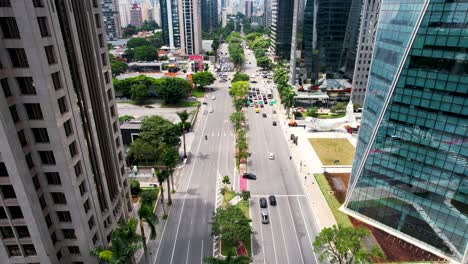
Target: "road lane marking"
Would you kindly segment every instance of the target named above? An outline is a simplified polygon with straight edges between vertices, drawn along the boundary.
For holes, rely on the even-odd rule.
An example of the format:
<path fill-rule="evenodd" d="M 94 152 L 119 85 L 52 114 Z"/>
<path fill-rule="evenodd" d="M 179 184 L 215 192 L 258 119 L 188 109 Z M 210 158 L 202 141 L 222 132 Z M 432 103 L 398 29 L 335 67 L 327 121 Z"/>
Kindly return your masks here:
<path fill-rule="evenodd" d="M 309 240 L 310 244 L 308 245 L 312 245 L 313 243 L 313 242 L 310 235 L 309 229 L 308 229 L 306 220 L 304 215 L 303 210 L 298 197 L 296 197 L 301 213 L 302 217 L 306 230 Z M 314 252 L 312 252 L 315 260 L 317 264 L 318 263 L 320 262 L 318 261 Z"/>
<path fill-rule="evenodd" d="M 199 159 L 195 159 L 192 167 L 191 170 L 184 197 L 183 199 L 182 208 L 177 226 L 176 235 L 174 242 L 170 263 L 173 263 L 173 261 L 177 240 L 178 235 L 182 217 L 185 206 L 186 199 L 188 194 L 188 190 L 190 185 L 194 170 L 196 164 Z M 198 146 L 196 151 L 195 154 L 196 156 L 199 152 L 201 146 L 202 138 L 202 137 L 200 137 Z M 208 118 L 206 118 L 204 126 L 202 131 L 202 135 L 204 134 L 208 120 Z M 155 264 L 157 259 L 156 257 L 155 262 Z M 158 250 L 159 252 L 159 247 Z"/>
<path fill-rule="evenodd" d="M 188 242 L 187 252 L 186 257 L 186 264 L 190 263 L 189 262 L 188 260 L 189 258 L 190 244 L 190 239 Z"/>
<path fill-rule="evenodd" d="M 272 236 L 273 245 L 275 258 L 275 263 L 278 263 L 276 248 L 275 242 L 275 238 L 273 230 L 273 226 L 272 217 L 271 217 L 272 215 L 270 211 L 270 208 L 271 206 L 268 207 L 268 212 L 270 219 L 271 230 Z"/>
<path fill-rule="evenodd" d="M 251 197 L 261 197 L 270 196 L 272 195 L 276 197 L 305 197 L 305 195 L 289 195 L 273 194 L 258 194 L 256 195 L 251 195 Z"/>
<path fill-rule="evenodd" d="M 294 219 L 292 213 L 291 207 L 290 204 L 289 199 L 286 200 L 288 200 L 287 203 L 289 210 L 292 222 L 292 225 L 294 229 L 296 241 L 297 241 L 298 247 L 300 251 L 302 263 L 304 264 L 303 254 L 298 238 L 298 234 L 294 223 Z"/>
<path fill-rule="evenodd" d="M 265 247 L 264 244 L 263 227 L 263 222 L 262 224 L 261 219 L 260 217 L 260 222 L 261 240 L 262 248 L 263 258 L 263 262 L 266 263 Z M 261 209 L 259 206 L 259 210 L 260 214 L 259 214 L 261 217 Z"/>
<path fill-rule="evenodd" d="M 285 238 L 284 231 L 281 218 L 281 213 L 279 218 L 280 226 L 281 231 L 283 240 L 284 248 L 286 252 L 287 263 L 289 263 L 289 256 L 286 244 Z"/>
<path fill-rule="evenodd" d="M 203 255 L 204 244 L 204 240 L 202 240 L 201 249 L 201 264 L 203 264 L 203 260 L 204 256 L 203 257 L 204 253 Z"/>

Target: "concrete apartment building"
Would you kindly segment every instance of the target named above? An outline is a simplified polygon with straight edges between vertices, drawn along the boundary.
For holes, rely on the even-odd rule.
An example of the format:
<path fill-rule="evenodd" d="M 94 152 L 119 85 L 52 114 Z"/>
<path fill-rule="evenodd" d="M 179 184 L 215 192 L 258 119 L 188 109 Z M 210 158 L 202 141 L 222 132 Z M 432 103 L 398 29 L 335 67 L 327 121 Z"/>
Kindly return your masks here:
<path fill-rule="evenodd" d="M 53 1 L 37 0 L 30 1 L 0 0 L 0 232 L 0 263 L 74 263 L 98 263 L 89 253 L 91 249 L 108 245 L 113 230 L 119 220 L 126 219 L 132 209 L 119 127 L 101 7 L 99 0 L 57 0 Z"/>
<path fill-rule="evenodd" d="M 117 40 L 120 36 L 121 35 L 120 18 L 118 6 L 118 1 L 116 0 L 101 0 L 103 18 L 105 27 L 106 35 L 106 37 L 108 41 L 113 41 Z"/>
<path fill-rule="evenodd" d="M 142 25 L 143 21 L 142 10 L 140 6 L 136 3 L 133 3 L 130 9 L 130 20 L 129 24 L 134 26 L 139 27 Z"/>
<path fill-rule="evenodd" d="M 201 15 L 201 10 L 200 1 L 196 0 L 179 0 L 179 8 L 180 22 L 182 22 L 182 26 L 180 28 L 181 44 L 181 48 L 185 54 L 189 55 L 200 54 L 202 51 L 202 38 Z"/>
<path fill-rule="evenodd" d="M 356 55 L 353 78 L 351 97 L 353 102 L 358 103 L 362 105 L 364 101 L 369 74 L 371 62 L 372 61 L 373 49 L 379 14 L 381 0 L 365 0 L 363 4 L 360 29 L 358 40 L 358 45 L 356 51 Z"/>

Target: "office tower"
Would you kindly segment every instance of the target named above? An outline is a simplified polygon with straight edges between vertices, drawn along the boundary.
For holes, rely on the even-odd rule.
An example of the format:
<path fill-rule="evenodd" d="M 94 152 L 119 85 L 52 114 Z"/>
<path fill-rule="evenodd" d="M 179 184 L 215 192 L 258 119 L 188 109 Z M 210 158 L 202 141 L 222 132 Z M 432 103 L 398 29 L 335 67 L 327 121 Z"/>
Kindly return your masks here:
<path fill-rule="evenodd" d="M 2 37 L 0 44 L 0 222 L 0 258 L 2 263 L 97 263 L 96 258 L 89 255 L 92 248 L 108 245 L 112 231 L 119 220 L 128 218 L 131 207 L 130 197 L 113 88 L 101 8 L 98 0 L 57 0 L 53 1 L 0 1 L 0 29 Z"/>
<path fill-rule="evenodd" d="M 163 38 L 164 45 L 173 48 L 181 48 L 180 25 L 180 21 L 178 1 L 176 0 L 160 0 L 161 14 L 161 26 Z"/>
<path fill-rule="evenodd" d="M 101 0 L 102 12 L 104 23 L 106 34 L 106 39 L 109 41 L 114 41 L 118 39 L 120 37 L 121 33 L 120 26 L 120 17 L 118 8 L 118 4 L 117 0 Z"/>
<path fill-rule="evenodd" d="M 372 57 L 374 43 L 381 0 L 364 0 L 363 6 L 361 22 L 356 56 L 354 69 L 353 80 L 351 95 L 352 101 L 356 103 L 363 104 L 365 97 L 366 90 Z"/>
<path fill-rule="evenodd" d="M 155 0 L 153 7 L 153 19 L 161 28 L 161 11 L 160 2 L 159 0 Z"/>
<path fill-rule="evenodd" d="M 264 26 L 269 28 L 270 26 L 271 28 L 272 20 L 272 16 L 271 1 L 274 1 L 272 0 L 264 0 L 264 9 L 263 14 L 264 12 Z"/>
<path fill-rule="evenodd" d="M 221 12 L 221 26 L 224 27 L 227 25 L 227 9 L 225 8 L 223 8 Z"/>
<path fill-rule="evenodd" d="M 294 1 L 272 0 L 272 14 L 271 37 L 272 44 L 271 46 L 271 50 L 274 56 L 284 59 L 289 59 L 290 57 L 291 46 L 292 28 L 292 24 L 294 12 Z"/>
<path fill-rule="evenodd" d="M 183 25 L 180 27 L 181 45 L 182 50 L 188 55 L 200 54 L 202 51 L 202 38 L 201 21 L 200 17 L 201 13 L 199 1 L 195 0 L 179 0 L 179 18 Z"/>
<path fill-rule="evenodd" d="M 305 55 L 304 55 L 307 72 L 310 77 L 313 84 L 318 80 L 318 73 L 337 73 L 340 67 L 339 63 L 344 41 L 350 8 L 352 0 L 308 0 L 304 12 L 304 49 Z"/>
<path fill-rule="evenodd" d="M 201 22 L 202 30 L 208 32 L 213 32 L 216 28 L 218 24 L 218 1 L 216 0 L 201 0 Z"/>
<path fill-rule="evenodd" d="M 130 10 L 130 25 L 136 26 L 137 27 L 141 26 L 143 21 L 142 18 L 142 11 L 140 6 L 136 3 L 133 3 Z"/>
<path fill-rule="evenodd" d="M 362 7 L 362 0 L 352 0 L 351 5 L 349 11 L 348 20 L 346 26 L 345 35 L 343 43 L 343 46 L 340 58 L 339 66 L 339 70 L 344 73 L 344 77 L 351 79 L 353 76 L 354 70 L 357 51 L 358 38 L 359 34 L 360 24 L 361 19 L 360 18 Z"/>
<path fill-rule="evenodd" d="M 468 200 L 468 76 L 468 61 L 466 55 L 468 40 L 466 36 L 466 17 L 468 13 L 468 5 L 459 1 L 407 1 L 381 1 L 378 26 L 364 107 L 358 142 L 344 210 L 352 216 L 431 252 L 459 263 L 468 263 L 468 220 L 467 216 Z"/>
<path fill-rule="evenodd" d="M 119 9 L 120 23 L 121 27 L 127 27 L 130 23 L 130 8 L 131 6 L 129 0 L 117 0 L 118 2 Z"/>
<path fill-rule="evenodd" d="M 301 63 L 302 51 L 303 45 L 302 34 L 298 34 L 298 32 L 303 32 L 304 20 L 304 10 L 305 0 L 294 0 L 294 10 L 292 30 L 291 46 L 290 69 L 290 73 L 289 80 L 290 84 L 295 85 L 296 83 L 296 76 L 297 72 L 296 69 Z M 297 83 L 302 84 L 302 80 Z"/>
<path fill-rule="evenodd" d="M 244 4 L 245 6 L 245 11 L 244 16 L 248 18 L 252 16 L 253 8 L 253 1 L 251 0 L 245 0 Z"/>

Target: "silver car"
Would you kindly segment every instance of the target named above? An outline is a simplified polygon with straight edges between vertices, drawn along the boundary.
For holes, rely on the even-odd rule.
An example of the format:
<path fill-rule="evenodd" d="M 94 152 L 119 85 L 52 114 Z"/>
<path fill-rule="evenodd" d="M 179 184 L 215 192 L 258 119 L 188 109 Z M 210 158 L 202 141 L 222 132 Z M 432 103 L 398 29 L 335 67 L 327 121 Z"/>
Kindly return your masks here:
<path fill-rule="evenodd" d="M 261 220 L 263 224 L 269 224 L 269 217 L 267 212 L 261 212 Z"/>

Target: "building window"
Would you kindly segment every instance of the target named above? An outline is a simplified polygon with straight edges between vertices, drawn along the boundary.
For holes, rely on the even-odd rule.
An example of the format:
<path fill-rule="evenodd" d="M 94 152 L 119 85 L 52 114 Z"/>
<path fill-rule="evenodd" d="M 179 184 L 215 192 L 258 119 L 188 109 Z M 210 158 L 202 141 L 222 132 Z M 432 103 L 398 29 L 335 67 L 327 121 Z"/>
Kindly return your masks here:
<path fill-rule="evenodd" d="M 16 80 L 18 84 L 20 91 L 22 95 L 35 95 L 36 93 L 36 91 L 34 83 L 32 78 L 30 77 L 17 77 Z"/>
<path fill-rule="evenodd" d="M 55 204 L 67 204 L 65 195 L 63 194 L 65 193 L 59 192 L 51 192 L 52 199 Z"/>
<path fill-rule="evenodd" d="M 21 208 L 18 206 L 9 206 L 8 209 L 12 218 L 14 219 L 23 218 L 23 216 Z"/>
<path fill-rule="evenodd" d="M 57 102 L 58 102 L 59 109 L 61 114 L 63 114 L 67 112 L 68 112 L 68 108 L 66 100 L 66 97 L 64 96 L 60 98 L 59 98 Z"/>
<path fill-rule="evenodd" d="M 46 208 L 47 204 L 43 196 L 41 195 L 39 198 L 39 200 L 41 207 L 42 210 Z M 46 221 L 47 223 L 47 219 L 46 217 Z"/>
<path fill-rule="evenodd" d="M 106 53 L 102 53 L 101 56 L 103 66 L 105 66 L 109 63 L 107 61 L 107 57 Z"/>
<path fill-rule="evenodd" d="M 56 213 L 58 218 L 60 222 L 72 222 L 72 220 L 71 215 L 69 211 L 57 211 Z"/>
<path fill-rule="evenodd" d="M 83 205 L 83 206 L 86 214 L 88 212 L 90 208 L 89 199 L 88 200 L 87 199 Z"/>
<path fill-rule="evenodd" d="M 59 89 L 63 88 L 61 83 L 60 74 L 59 72 L 56 72 L 52 74 L 51 75 L 54 87 L 55 90 L 59 90 Z"/>
<path fill-rule="evenodd" d="M 79 186 L 80 194 L 83 196 L 86 192 L 86 188 L 85 181 L 83 181 Z"/>
<path fill-rule="evenodd" d="M 7 78 L 4 78 L 0 80 L 0 85 L 2 86 L 3 92 L 6 98 L 10 97 L 11 96 L 12 96 L 11 90 L 9 86 Z"/>
<path fill-rule="evenodd" d="M 53 45 L 49 45 L 44 47 L 48 63 L 49 63 L 49 65 L 57 63 L 56 59 Z"/>
<path fill-rule="evenodd" d="M 49 229 L 51 225 L 52 227 L 52 221 L 49 214 L 48 213 L 45 217 L 45 218 L 46 223 L 48 227 Z"/>
<path fill-rule="evenodd" d="M 118 136 L 115 140 L 115 141 L 117 148 L 120 147 L 120 139 Z"/>
<path fill-rule="evenodd" d="M 112 93 L 112 89 L 109 89 L 107 92 L 107 96 L 109 101 L 112 101 L 113 99 Z"/>
<path fill-rule="evenodd" d="M 64 124 L 64 128 L 66 136 L 68 136 L 72 134 L 73 134 L 73 130 L 71 122 L 71 120 L 67 120 Z"/>
<path fill-rule="evenodd" d="M 3 195 L 4 198 L 7 199 L 12 199 L 16 198 L 16 195 L 12 185 L 0 185 L 0 190 Z"/>
<path fill-rule="evenodd" d="M 25 50 L 21 48 L 8 48 L 7 50 L 9 54 L 10 59 L 13 66 L 13 67 L 18 68 L 28 68 L 29 66 Z"/>
<path fill-rule="evenodd" d="M 119 161 L 123 161 L 123 156 L 122 152 L 119 152 L 118 155 Z"/>
<path fill-rule="evenodd" d="M 10 0 L 0 0 L 0 7 L 11 7 L 11 3 Z"/>
<path fill-rule="evenodd" d="M 99 234 L 95 233 L 92 239 L 94 245 L 95 243 L 96 245 L 96 243 L 98 240 L 98 235 Z"/>
<path fill-rule="evenodd" d="M 40 187 L 40 183 L 37 175 L 36 175 L 32 177 L 32 180 L 35 188 L 37 191 Z"/>
<path fill-rule="evenodd" d="M 74 167 L 76 177 L 79 178 L 77 177 L 81 176 L 82 172 L 81 162 L 79 160 Z"/>
<path fill-rule="evenodd" d="M 118 129 L 118 125 L 116 120 L 113 124 L 113 129 L 114 133 L 117 133 Z"/>
<path fill-rule="evenodd" d="M 71 255 L 79 255 L 80 253 L 79 247 L 77 246 L 68 246 L 68 250 Z"/>
<path fill-rule="evenodd" d="M 113 104 L 110 108 L 111 116 L 114 117 L 115 117 L 116 113 L 115 112 L 115 108 Z"/>
<path fill-rule="evenodd" d="M 17 132 L 17 135 L 19 139 L 20 143 L 22 147 L 26 146 L 28 144 L 25 136 L 24 130 L 21 130 Z"/>
<path fill-rule="evenodd" d="M 88 222 L 88 226 L 91 231 L 95 225 L 94 216 L 91 216 L 91 217 Z"/>
<path fill-rule="evenodd" d="M 104 46 L 104 41 L 103 34 L 98 34 L 98 38 L 100 47 L 103 48 Z"/>
<path fill-rule="evenodd" d="M 47 130 L 46 128 L 31 128 L 36 143 L 46 143 L 50 142 L 48 135 Z"/>
<path fill-rule="evenodd" d="M 110 75 L 108 71 L 104 72 L 104 75 L 106 84 L 109 84 L 110 82 Z M 109 95 L 109 91 L 111 91 L 111 89 L 109 89 L 108 92 L 108 97 Z M 111 100 L 110 98 L 109 100 Z"/>
<path fill-rule="evenodd" d="M 41 109 L 40 104 L 34 103 L 27 103 L 29 104 L 24 104 L 29 120 L 41 120 L 43 119 L 43 115 Z"/>
<path fill-rule="evenodd" d="M 14 234 L 13 229 L 9 226 L 3 226 L 1 227 L 0 228 L 0 232 L 2 236 L 3 239 L 14 238 Z"/>
<path fill-rule="evenodd" d="M 44 7 L 43 0 L 33 0 L 33 6 L 37 8 L 39 8 Z"/>
<path fill-rule="evenodd" d="M 46 172 L 45 174 L 47 181 L 48 184 L 51 185 L 61 185 L 61 180 L 60 176 L 58 172 Z"/>
<path fill-rule="evenodd" d="M 62 254 L 60 248 L 59 250 L 56 254 L 57 259 L 60 260 L 62 258 Z"/>
<path fill-rule="evenodd" d="M 20 34 L 16 21 L 17 20 L 13 17 L 0 17 L 0 27 L 2 31 L 3 38 L 6 39 L 18 39 L 20 38 Z"/>
<path fill-rule="evenodd" d="M 10 107 L 9 106 L 10 113 L 12 118 L 15 123 L 18 123 L 16 122 L 20 121 L 17 111 L 16 106 L 14 105 Z"/>
<path fill-rule="evenodd" d="M 21 256 L 21 252 L 18 245 L 10 245 L 6 246 L 7 248 L 7 250 L 9 257 L 20 256 Z"/>
<path fill-rule="evenodd" d="M 56 164 L 56 161 L 54 156 L 53 151 L 38 151 L 39 155 L 41 159 L 42 164 L 47 165 L 52 165 Z"/>
<path fill-rule="evenodd" d="M 62 233 L 65 239 L 76 239 L 75 230 L 73 229 L 62 229 Z"/>
<path fill-rule="evenodd" d="M 0 177 L 8 177 L 9 175 L 6 167 L 4 162 L 0 162 Z"/>
<path fill-rule="evenodd" d="M 35 249 L 34 246 L 35 245 L 29 244 L 25 245 L 22 245 L 24 251 L 26 256 L 33 256 L 37 254 Z"/>
<path fill-rule="evenodd" d="M 54 231 L 51 235 L 51 239 L 54 245 L 55 245 L 57 241 L 57 237 L 55 232 Z"/>
<path fill-rule="evenodd" d="M 34 167 L 34 163 L 32 159 L 31 153 L 29 153 L 25 155 L 25 159 L 27 163 L 29 169 L 33 168 Z"/>
<path fill-rule="evenodd" d="M 45 17 L 38 17 L 37 19 L 40 31 L 42 37 L 49 37 L 50 35 L 50 31 L 49 33 L 47 18 Z"/>
<path fill-rule="evenodd" d="M 30 234 L 28 229 L 27 226 L 15 226 L 15 228 L 18 234 L 19 238 L 25 238 L 30 237 Z"/>
<path fill-rule="evenodd" d="M 99 14 L 95 14 L 95 20 L 96 26 L 97 28 L 101 28 L 101 22 Z"/>
<path fill-rule="evenodd" d="M 0 206 L 0 219 L 6 219 L 7 217 L 4 207 Z"/>
<path fill-rule="evenodd" d="M 97 0 L 93 0 L 93 7 L 97 8 L 98 7 L 98 3 Z"/>
<path fill-rule="evenodd" d="M 76 142 L 74 141 L 69 145 L 69 149 L 71 157 L 75 157 L 78 153 L 77 147 L 76 146 Z"/>

